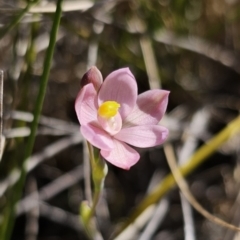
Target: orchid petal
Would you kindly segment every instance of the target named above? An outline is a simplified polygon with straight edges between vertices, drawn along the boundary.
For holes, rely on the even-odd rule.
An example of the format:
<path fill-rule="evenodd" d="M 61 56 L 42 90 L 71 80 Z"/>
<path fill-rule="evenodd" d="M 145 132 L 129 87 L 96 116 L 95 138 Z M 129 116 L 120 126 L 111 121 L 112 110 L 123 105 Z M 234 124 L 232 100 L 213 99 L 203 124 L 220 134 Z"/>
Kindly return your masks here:
<path fill-rule="evenodd" d="M 106 118 L 99 116 L 98 117 L 98 121 L 102 128 L 106 131 L 111 135 L 114 135 L 120 131 L 122 127 L 122 121 L 121 116 L 118 112 L 114 117 Z"/>
<path fill-rule="evenodd" d="M 168 129 L 162 126 L 158 125 L 146 125 L 142 126 L 138 126 L 126 128 L 124 128 L 118 133 L 113 137 L 119 140 L 127 143 L 136 147 L 140 147 L 143 148 L 156 146 L 162 144 L 166 139 L 168 135 Z"/>
<path fill-rule="evenodd" d="M 84 125 L 80 127 L 80 130 L 85 139 L 94 146 L 100 149 L 102 149 L 106 151 L 110 151 L 114 146 L 112 138 L 110 137 L 108 133 L 107 133 L 103 130 L 93 125 L 89 124 L 88 125 Z"/>
<path fill-rule="evenodd" d="M 164 90 L 154 89 L 156 90 L 150 90 L 143 93 L 139 95 L 137 99 L 137 103 L 132 111 L 127 117 L 124 121 L 123 127 L 125 128 L 126 127 L 140 125 L 153 125 L 158 124 L 161 119 L 165 113 L 168 101 L 168 98 L 169 92 Z"/>
<path fill-rule="evenodd" d="M 81 125 L 85 125 L 93 121 L 96 121 L 97 119 L 97 110 L 96 103 L 97 93 L 95 89 L 94 88 L 93 84 L 87 84 L 81 89 L 76 99 L 75 104 L 75 108 L 78 119 L 81 124 Z"/>
<path fill-rule="evenodd" d="M 104 82 L 103 83 L 99 91 L 98 97 L 98 101 L 99 107 L 103 102 L 108 101 L 115 101 L 119 103 L 121 105 L 119 109 L 120 114 L 123 120 L 129 113 L 130 113 L 136 103 L 137 95 L 137 85 L 136 81 L 129 68 L 124 68 L 117 70 L 108 75 Z"/>
<path fill-rule="evenodd" d="M 102 149 L 100 153 L 101 153 L 102 157 L 106 159 L 109 162 L 116 166 L 127 170 L 131 168 L 130 167 L 137 163 L 140 157 L 139 153 L 132 148 L 126 144 L 115 139 L 113 139 L 114 147 L 111 151 L 107 151 Z"/>

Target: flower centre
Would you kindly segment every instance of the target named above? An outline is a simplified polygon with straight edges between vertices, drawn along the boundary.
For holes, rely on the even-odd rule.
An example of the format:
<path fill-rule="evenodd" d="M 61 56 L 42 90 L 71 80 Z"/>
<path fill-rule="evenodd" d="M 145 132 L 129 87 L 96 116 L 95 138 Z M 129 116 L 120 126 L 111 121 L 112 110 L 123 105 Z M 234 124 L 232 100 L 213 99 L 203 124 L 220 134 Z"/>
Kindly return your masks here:
<path fill-rule="evenodd" d="M 109 118 L 114 117 L 118 112 L 119 107 L 120 109 L 120 104 L 114 101 L 107 101 L 103 103 L 102 103 L 100 107 L 98 109 L 98 115 L 104 118 Z"/>

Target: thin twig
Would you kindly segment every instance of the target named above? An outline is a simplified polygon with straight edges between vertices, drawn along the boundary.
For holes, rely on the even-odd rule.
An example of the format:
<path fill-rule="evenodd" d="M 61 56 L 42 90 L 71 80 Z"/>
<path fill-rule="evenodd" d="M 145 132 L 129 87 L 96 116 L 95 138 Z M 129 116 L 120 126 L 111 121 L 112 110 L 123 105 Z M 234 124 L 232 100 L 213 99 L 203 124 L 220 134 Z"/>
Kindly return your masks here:
<path fill-rule="evenodd" d="M 198 138 L 202 138 L 201 137 L 205 131 L 208 122 L 209 116 L 209 111 L 206 109 L 198 111 L 194 115 L 190 124 L 190 125 L 184 135 L 186 135 L 185 137 L 185 141 L 178 155 L 179 160 L 178 164 L 183 165 L 189 157 L 193 154 L 197 147 L 198 143 Z M 195 240 L 196 238 L 195 233 L 194 222 L 191 205 L 189 203 L 181 193 L 180 195 L 181 201 L 183 214 L 184 224 L 185 240 Z"/>
<path fill-rule="evenodd" d="M 142 35 L 140 38 L 140 44 L 144 61 L 148 77 L 148 81 L 149 83 L 150 89 L 159 89 L 161 86 L 161 82 L 160 77 L 158 71 L 157 62 L 153 49 L 152 45 L 151 40 L 148 35 Z M 157 206 L 154 206 L 154 210 L 153 214 L 149 220 L 147 226 L 139 238 L 141 240 L 150 239 L 165 216 L 168 210 L 169 202 L 169 201 L 166 197 L 159 202 Z M 140 21 L 142 20 L 137 20 L 140 27 L 145 25 Z"/>
<path fill-rule="evenodd" d="M 223 227 L 225 227 L 235 231 L 239 231 L 240 233 L 240 227 L 230 224 L 219 218 L 218 218 L 210 213 L 200 205 L 191 193 L 187 184 L 177 166 L 175 158 L 174 151 L 172 145 L 168 144 L 164 144 L 164 149 L 167 160 L 177 184 L 184 196 L 191 204 L 197 211 L 209 220 Z"/>
<path fill-rule="evenodd" d="M 98 21 L 95 21 L 93 24 L 93 32 L 92 36 L 90 40 L 88 51 L 87 65 L 87 69 L 89 69 L 91 67 L 96 65 L 97 61 L 98 52 L 99 42 L 99 37 L 103 31 L 104 29 L 104 24 Z"/>
<path fill-rule="evenodd" d="M 4 77 L 4 73 L 1 69 L 0 72 L 0 163 L 2 158 L 3 152 L 4 143 L 3 134 L 3 93 Z"/>
<path fill-rule="evenodd" d="M 168 199 L 164 198 L 157 204 L 153 205 L 149 208 L 147 209 L 133 222 L 120 234 L 114 240 L 136 239 L 150 239 L 156 229 L 155 227 L 160 225 L 162 220 L 165 218 L 167 211 L 162 211 L 162 213 L 160 217 L 159 212 L 161 208 L 160 206 L 165 206 L 169 205 Z M 151 192 L 158 182 L 161 182 L 163 175 L 157 171 L 153 175 L 148 187 L 147 192 L 147 193 Z M 140 236 L 138 236 L 141 231 L 145 226 L 146 225 L 147 225 Z M 154 219 L 154 224 L 152 220 L 152 219 Z"/>
<path fill-rule="evenodd" d="M 38 2 L 38 0 L 33 0 L 35 1 L 28 1 L 28 2 L 27 6 L 23 9 L 21 11 L 10 23 L 10 24 L 5 27 L 2 30 L 1 28 L 0 35 L 0 39 L 1 39 L 10 31 L 19 23 L 24 16 L 29 10 L 31 6 L 32 6 Z"/>
<path fill-rule="evenodd" d="M 240 208 L 240 191 L 239 191 L 236 197 L 235 201 L 230 210 L 230 213 L 232 217 L 232 221 L 231 222 L 235 225 L 236 225 L 240 226 L 240 214 L 239 216 Z M 236 238 L 236 240 L 240 238 L 237 238 L 237 235 L 239 235 L 239 233 L 236 234 L 235 232 L 228 230 L 224 235 L 223 240 L 232 240 Z M 239 162 L 236 167 L 237 168 L 236 175 L 239 176 L 240 168 Z M 237 187 L 239 188 L 240 185 L 238 184 L 240 183 L 238 177 L 237 178 Z M 238 161 L 240 160 L 238 157 Z"/>
<path fill-rule="evenodd" d="M 34 192 L 28 195 L 18 203 L 17 208 L 17 215 L 20 215 L 31 210 L 31 209 L 36 207 L 39 203 L 39 201 L 45 201 L 50 199 L 66 189 L 80 181 L 83 177 L 83 171 L 82 166 L 79 166 L 61 176 L 47 185 L 43 187 L 43 188 L 36 192 Z"/>
<path fill-rule="evenodd" d="M 155 209 L 147 224 L 145 228 L 142 232 L 139 237 L 139 240 L 152 239 L 152 237 L 159 227 L 165 218 L 168 212 L 170 204 L 170 201 L 167 195 L 164 198 L 159 201 L 155 207 Z M 161 182 L 163 178 L 163 174 L 160 174 L 159 171 L 156 171 L 151 180 L 150 184 L 149 184 L 147 193 L 150 193 L 152 190 L 157 184 L 157 183 Z"/>
<path fill-rule="evenodd" d="M 78 144 L 82 142 L 82 136 L 78 133 L 61 139 L 51 144 L 46 147 L 40 152 L 33 155 L 29 158 L 27 165 L 27 172 L 31 171 L 44 161 L 54 156 L 67 148 Z M 20 170 L 18 169 L 14 169 L 7 177 L 7 178 L 1 181 L 0 182 L 0 198 L 4 194 L 7 189 L 15 184 L 18 180 L 20 176 Z"/>
<path fill-rule="evenodd" d="M 26 213 L 26 219 L 25 236 L 25 240 L 37 240 L 39 225 L 38 227 L 39 215 L 39 205 L 37 205 L 29 211 L 27 215 Z M 26 189 L 28 190 L 26 191 L 33 192 L 34 190 L 36 197 L 38 195 L 36 179 L 32 177 L 31 176 L 28 180 Z"/>
<path fill-rule="evenodd" d="M 146 228 L 141 235 L 142 236 L 139 238 L 137 239 L 141 240 L 152 239 L 154 233 L 155 233 L 159 226 L 163 221 L 169 209 L 170 203 L 169 204 L 169 199 L 165 197 L 165 198 L 162 199 L 156 207 L 154 212 L 150 219 Z"/>
<path fill-rule="evenodd" d="M 114 237 L 114 240 L 122 240 L 131 239 L 135 239 L 135 236 L 137 236 L 137 234 L 146 224 L 152 216 L 156 209 L 156 205 L 154 204 L 153 204 L 147 208 L 143 211 L 142 211 L 140 215 L 125 228 L 118 236 Z"/>
<path fill-rule="evenodd" d="M 92 195 L 91 184 L 91 180 L 90 171 L 91 173 L 90 164 L 88 148 L 88 143 L 85 141 L 83 141 L 83 157 L 84 175 L 84 188 L 85 196 L 87 200 L 91 205 L 92 201 Z"/>
<path fill-rule="evenodd" d="M 75 230 L 78 232 L 82 232 L 83 229 L 80 223 L 78 215 L 75 215 L 69 212 L 63 210 L 57 207 L 48 205 L 48 204 L 41 202 L 40 203 L 40 216 L 44 217 L 52 221 Z"/>
<path fill-rule="evenodd" d="M 216 151 L 216 149 L 232 137 L 240 131 L 240 117 L 238 116 L 227 125 L 221 132 L 216 135 L 194 153 L 194 155 L 183 165 L 178 169 L 184 177 L 190 173 L 206 160 L 211 155 Z M 146 210 L 150 206 L 156 203 L 160 199 L 174 186 L 175 186 L 175 182 L 172 174 L 169 174 L 155 188 L 150 194 L 145 197 L 135 209 L 134 211 L 121 227 L 115 232 L 115 236 L 119 234 L 126 228 Z"/>
<path fill-rule="evenodd" d="M 104 26 L 101 22 L 95 21 L 93 24 L 93 33 L 89 44 L 87 60 L 87 70 L 91 67 L 95 65 L 96 65 L 98 53 L 99 37 L 99 36 L 102 32 L 104 28 Z M 90 204 L 92 203 L 92 199 L 91 182 L 90 172 L 91 172 L 90 168 L 89 155 L 87 154 L 92 154 L 89 152 L 91 147 L 89 144 L 84 142 L 83 148 L 84 164 L 84 176 L 85 182 L 84 180 L 85 186 L 85 192 L 86 198 Z M 92 157 L 91 155 L 90 158 Z"/>
<path fill-rule="evenodd" d="M 65 2 L 64 1 L 62 8 L 63 12 L 76 11 L 85 11 L 92 7 L 94 4 L 94 2 L 90 1 L 83 1 L 69 0 Z M 30 8 L 29 11 L 31 13 L 54 13 L 56 10 L 56 3 L 52 2 L 48 2 L 44 5 L 37 5 Z"/>
<path fill-rule="evenodd" d="M 41 135 L 58 136 L 64 136 L 75 133 L 77 131 L 72 131 L 72 129 L 67 130 L 55 128 L 54 129 L 46 127 L 39 127 L 39 128 L 36 134 L 37 136 Z M 30 128 L 28 127 L 20 127 L 16 128 L 8 129 L 4 130 L 4 137 L 9 139 L 10 138 L 21 138 L 26 137 L 30 135 Z"/>
<path fill-rule="evenodd" d="M 5 220 L 5 224 L 6 228 L 0 233 L 1 235 L 0 237 L 7 240 L 10 239 L 14 223 L 15 207 L 21 196 L 24 185 L 26 179 L 27 171 L 27 165 L 33 149 L 34 144 L 40 116 L 44 100 L 48 82 L 51 66 L 52 61 L 55 48 L 56 40 L 62 14 L 62 10 L 61 6 L 63 0 L 57 0 L 57 6 L 53 21 L 52 28 L 51 28 L 49 45 L 47 49 L 44 61 L 42 75 L 40 81 L 41 82 L 36 100 L 34 111 L 34 118 L 31 124 L 31 132 L 27 142 L 23 158 L 21 162 L 20 178 L 18 180 L 16 184 L 13 188 L 14 193 L 11 200 L 9 202 L 8 206 L 9 211 L 6 212 Z M 8 27 L 1 32 L 0 37 L 4 35 L 7 31 L 11 29 L 11 27 L 18 23 L 24 14 L 28 11 L 32 4 L 36 3 L 38 0 L 32 1 L 34 2 L 29 1 L 27 7 L 21 13 L 18 18 L 14 21 Z"/>
<path fill-rule="evenodd" d="M 70 133 L 74 133 L 79 130 L 79 125 L 75 124 L 71 122 L 66 121 L 54 118 L 41 115 L 39 120 L 39 124 L 43 125 L 47 127 L 55 129 L 64 131 Z M 12 119 L 24 121 L 28 122 L 32 122 L 34 117 L 33 118 L 33 113 L 15 110 L 13 111 L 12 111 L 10 116 L 11 116 Z"/>
<path fill-rule="evenodd" d="M 156 31 L 151 38 L 156 41 L 167 45 L 174 46 L 184 49 L 206 56 L 206 57 L 222 64 L 225 66 L 230 68 L 234 70 L 238 73 L 240 73 L 239 60 L 239 56 L 235 53 L 227 48 L 220 45 L 217 45 L 201 38 L 193 35 L 181 36 L 178 35 L 173 32 L 161 28 L 161 31 Z M 135 32 L 130 32 L 127 28 L 122 25 L 118 24 L 114 24 L 115 28 L 116 27 L 130 33 L 133 37 L 135 35 L 137 39 L 143 33 Z M 105 19 L 103 16 L 93 15 L 94 19 L 96 19 L 106 24 L 111 25 L 113 24 L 113 20 Z"/>
<path fill-rule="evenodd" d="M 240 73 L 239 60 L 239 56 L 232 51 L 225 48 L 219 45 L 213 44 L 205 40 L 195 36 L 180 36 L 170 31 L 164 30 L 163 31 L 159 31 L 154 34 L 153 38 L 155 41 L 174 46 L 194 52 L 205 56 L 208 58 L 213 60 L 219 62 L 225 66 L 229 67 L 233 69 L 238 73 Z"/>
<path fill-rule="evenodd" d="M 143 56 L 144 61 L 146 68 L 149 81 L 150 89 L 157 89 L 161 88 L 161 80 L 158 71 L 157 61 L 153 50 L 151 40 L 149 36 L 146 36 L 144 35 L 140 37 L 140 44 Z"/>

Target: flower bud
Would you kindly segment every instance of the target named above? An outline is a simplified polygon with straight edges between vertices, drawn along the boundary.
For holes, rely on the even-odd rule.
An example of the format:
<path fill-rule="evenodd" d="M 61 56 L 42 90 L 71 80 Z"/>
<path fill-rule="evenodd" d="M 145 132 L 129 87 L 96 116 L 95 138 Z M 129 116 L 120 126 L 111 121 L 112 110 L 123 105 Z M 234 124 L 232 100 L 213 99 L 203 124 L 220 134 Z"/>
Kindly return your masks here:
<path fill-rule="evenodd" d="M 91 209 L 89 205 L 88 201 L 82 201 L 80 205 L 80 219 L 81 219 L 83 223 L 87 223 L 89 221 L 91 212 Z"/>
<path fill-rule="evenodd" d="M 101 85 L 103 82 L 102 74 L 101 73 L 98 69 L 98 68 L 94 66 L 90 68 L 83 76 L 81 80 L 81 87 L 83 87 L 88 84 L 91 83 L 92 83 L 94 87 L 96 90 L 97 91 L 99 90 Z"/>

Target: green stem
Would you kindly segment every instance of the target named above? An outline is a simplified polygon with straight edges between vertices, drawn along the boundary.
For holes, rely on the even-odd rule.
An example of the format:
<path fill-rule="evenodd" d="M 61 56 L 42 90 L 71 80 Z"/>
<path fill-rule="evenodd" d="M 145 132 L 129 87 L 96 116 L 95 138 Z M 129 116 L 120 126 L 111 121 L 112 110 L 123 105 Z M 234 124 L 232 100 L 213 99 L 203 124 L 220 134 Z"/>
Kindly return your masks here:
<path fill-rule="evenodd" d="M 97 204 L 98 203 L 101 192 L 101 187 L 103 180 L 104 182 L 104 177 L 101 173 L 101 177 L 97 176 L 99 171 L 102 172 L 102 166 L 99 166 L 99 156 L 95 156 L 93 146 L 88 142 L 87 143 L 88 148 L 91 165 L 92 171 L 92 176 L 94 184 L 93 203 L 92 201 L 91 206 L 89 214 L 86 220 L 85 219 L 87 226 L 90 220 L 93 216 L 95 212 Z"/>
<path fill-rule="evenodd" d="M 186 176 L 194 170 L 202 163 L 211 155 L 216 151 L 219 146 L 220 146 L 234 135 L 240 131 L 240 118 L 239 116 L 233 120 L 219 133 L 211 139 L 204 145 L 198 149 L 192 157 L 183 165 L 179 167 L 179 171 L 181 172 L 182 176 Z M 139 215 L 146 209 L 151 205 L 156 203 L 171 189 L 176 185 L 173 175 L 170 173 L 164 178 L 162 182 L 157 185 L 153 191 L 143 199 L 134 211 L 130 216 L 128 220 L 124 223 L 116 234 L 116 235 L 123 231 L 127 227 L 136 220 Z"/>
<path fill-rule="evenodd" d="M 25 14 L 29 11 L 30 7 L 38 2 L 38 0 L 34 0 L 36 1 L 29 1 L 27 5 L 13 20 L 7 27 L 3 28 L 0 32 L 0 39 L 1 39 L 10 31 L 18 24 Z"/>
<path fill-rule="evenodd" d="M 97 190 L 99 191 L 94 191 L 93 202 L 91 206 L 91 208 L 87 219 L 86 220 L 86 224 L 88 224 L 90 220 L 93 216 L 96 210 L 97 203 L 98 203 L 101 192 L 102 191 Z"/>
<path fill-rule="evenodd" d="M 93 147 L 88 141 L 87 143 L 91 166 L 92 174 L 92 178 L 94 186 L 93 195 L 93 199 L 92 203 L 82 202 L 81 206 L 80 210 L 81 209 L 80 213 L 81 213 L 80 219 L 81 219 L 85 229 L 86 234 L 87 234 L 90 239 L 95 239 L 96 235 L 100 234 L 97 229 L 96 223 L 93 218 L 95 213 L 96 209 L 101 193 L 106 174 L 105 163 L 101 162 L 101 160 L 99 156 L 99 151 L 94 151 Z"/>
<path fill-rule="evenodd" d="M 53 24 L 50 36 L 50 40 L 48 48 L 46 54 L 44 62 L 43 71 L 40 81 L 41 83 L 34 111 L 34 119 L 31 126 L 31 133 L 29 137 L 26 149 L 27 149 L 25 153 L 25 160 L 26 162 L 28 157 L 29 158 L 32 152 L 33 146 L 35 141 L 35 137 L 40 116 L 45 96 L 51 65 L 52 60 L 55 47 L 56 40 L 61 17 L 62 13 L 62 10 L 61 5 L 63 0 L 58 0 L 57 5 L 56 12 L 54 17 Z"/>
<path fill-rule="evenodd" d="M 89 155 L 91 166 L 92 168 L 94 165 L 95 160 L 93 146 L 87 141 L 87 145 L 89 153 Z"/>
<path fill-rule="evenodd" d="M 10 205 L 10 209 L 6 217 L 7 224 L 4 225 L 5 229 L 0 231 L 0 239 L 8 240 L 10 237 L 14 222 L 15 207 L 18 200 L 20 199 L 25 181 L 26 177 L 26 168 L 27 162 L 32 152 L 35 140 L 36 133 L 44 99 L 48 81 L 51 64 L 55 47 L 56 39 L 62 13 L 61 5 L 63 0 L 58 0 L 53 22 L 48 49 L 47 49 L 44 63 L 44 67 L 40 83 L 41 83 L 40 87 L 36 101 L 34 112 L 34 119 L 31 124 L 31 132 L 27 142 L 26 149 L 21 170 L 21 175 L 19 180 L 13 189 L 14 194 L 11 200 Z"/>
<path fill-rule="evenodd" d="M 24 87 L 22 91 L 22 96 L 21 105 L 22 109 L 28 109 L 28 102 L 30 84 L 31 80 L 31 76 L 32 72 L 33 64 L 36 58 L 35 45 L 35 39 L 37 35 L 37 31 L 39 28 L 39 22 L 33 22 L 31 25 L 31 34 L 30 43 L 27 50 L 25 57 L 25 60 L 27 64 L 27 68 L 22 77 L 22 82 L 24 85 Z"/>

